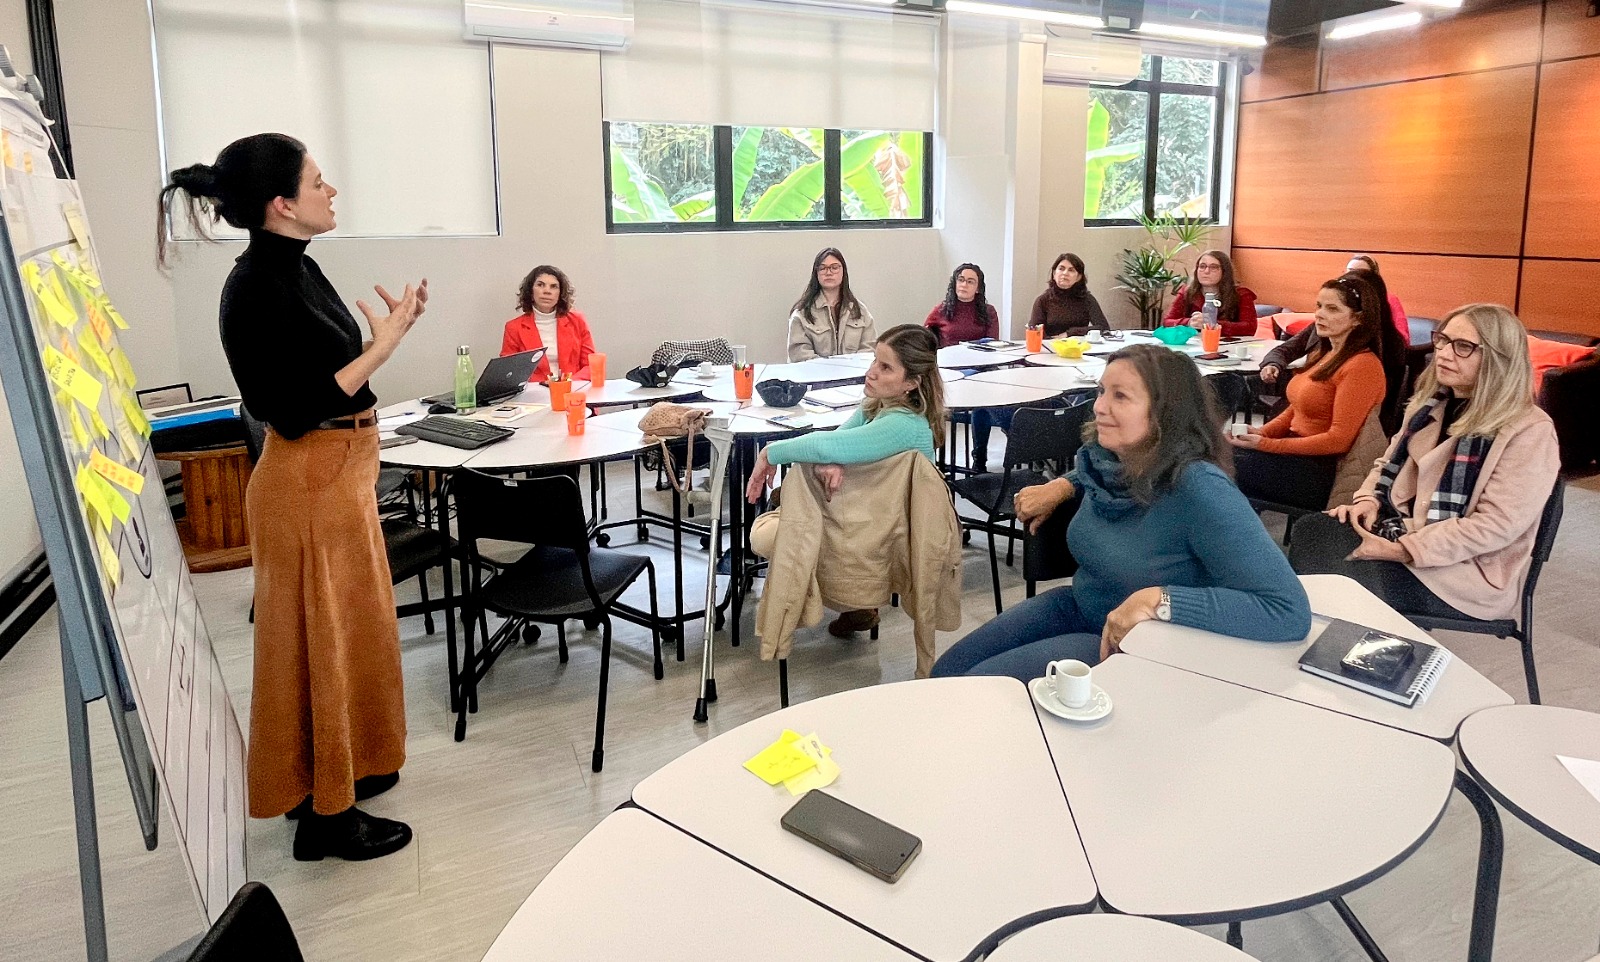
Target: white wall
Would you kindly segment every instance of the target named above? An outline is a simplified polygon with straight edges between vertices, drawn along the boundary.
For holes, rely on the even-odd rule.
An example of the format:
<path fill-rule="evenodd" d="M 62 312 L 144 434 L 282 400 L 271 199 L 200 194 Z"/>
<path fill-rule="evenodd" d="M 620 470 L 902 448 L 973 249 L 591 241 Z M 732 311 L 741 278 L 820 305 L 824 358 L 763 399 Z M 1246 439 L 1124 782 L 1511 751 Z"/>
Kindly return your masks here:
<path fill-rule="evenodd" d="M 804 283 L 811 258 L 821 246 L 839 246 L 849 259 L 853 286 L 883 327 L 920 320 L 941 299 L 953 265 L 974 260 L 988 272 L 990 296 L 1013 331 L 1018 331 L 1057 251 L 1076 250 L 1090 262 L 1090 280 L 1115 318 L 1119 299 L 1111 290 L 1112 256 L 1136 239 L 1137 231 L 1086 231 L 1082 225 L 1084 93 L 1042 85 L 1042 47 L 1018 37 L 1015 27 L 975 18 L 949 18 L 945 32 L 938 113 L 935 227 L 921 229 L 634 235 L 605 234 L 599 65 L 596 53 L 501 46 L 493 51 L 503 235 L 489 238 L 322 239 L 311 250 L 348 302 L 370 295 L 371 284 L 397 285 L 428 275 L 433 296 L 428 314 L 374 384 L 385 401 L 448 387 L 455 345 L 470 344 L 478 361 L 497 352 L 503 322 L 515 314 L 514 290 L 528 267 L 548 260 L 569 272 L 599 344 L 619 372 L 639 362 L 664 338 L 722 335 L 751 346 L 757 358 L 781 358 L 788 310 Z M 218 291 L 241 245 L 185 245 L 169 278 L 154 271 L 153 200 L 165 173 L 159 168 L 147 13 L 144 0 L 56 0 L 78 165 L 111 292 L 137 326 L 128 350 L 145 381 L 188 380 L 201 393 L 232 389 L 216 333 Z M 419 131 L 396 131 L 397 158 L 413 147 Z M 203 158 L 172 157 L 175 167 Z"/>
<path fill-rule="evenodd" d="M 26 482 L 9 411 L 3 393 L 0 393 L 0 579 L 40 548 L 41 540 L 26 488 Z M 0 43 L 5 44 L 18 71 L 26 74 L 31 68 L 25 0 L 0 0 Z"/>

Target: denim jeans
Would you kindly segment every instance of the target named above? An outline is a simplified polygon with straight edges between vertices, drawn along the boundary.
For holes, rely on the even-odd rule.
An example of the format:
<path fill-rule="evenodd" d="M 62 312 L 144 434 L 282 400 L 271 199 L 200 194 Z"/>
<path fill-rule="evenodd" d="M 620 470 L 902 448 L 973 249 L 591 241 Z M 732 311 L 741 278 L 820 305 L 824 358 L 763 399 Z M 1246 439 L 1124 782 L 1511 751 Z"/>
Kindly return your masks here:
<path fill-rule="evenodd" d="M 970 675 L 998 675 L 1014 677 L 1025 682 L 1042 675 L 1046 664 L 1057 659 L 1074 658 L 1094 666 L 1099 660 L 1102 626 L 1091 624 L 1080 611 L 1071 586 L 1061 586 L 1024 601 L 968 634 L 938 658 L 931 671 L 931 677 Z"/>

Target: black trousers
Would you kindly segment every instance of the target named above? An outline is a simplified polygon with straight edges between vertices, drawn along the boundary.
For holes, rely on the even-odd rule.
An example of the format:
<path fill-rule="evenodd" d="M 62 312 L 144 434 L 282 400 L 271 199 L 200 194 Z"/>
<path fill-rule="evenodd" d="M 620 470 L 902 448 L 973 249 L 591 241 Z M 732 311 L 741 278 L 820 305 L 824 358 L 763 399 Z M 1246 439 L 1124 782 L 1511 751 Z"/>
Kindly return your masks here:
<path fill-rule="evenodd" d="M 1299 574 L 1334 574 L 1350 577 L 1373 592 L 1401 613 L 1447 618 L 1470 619 L 1467 615 L 1440 599 L 1417 578 L 1409 566 L 1394 561 L 1347 560 L 1349 554 L 1361 544 L 1361 537 L 1351 526 L 1321 512 L 1300 517 L 1294 525 L 1288 553 L 1292 569 Z"/>
<path fill-rule="evenodd" d="M 1239 488 L 1247 497 L 1309 510 L 1321 511 L 1326 508 L 1335 482 L 1339 458 L 1335 456 L 1312 456 L 1290 455 L 1235 448 L 1233 453 L 1236 481 Z"/>

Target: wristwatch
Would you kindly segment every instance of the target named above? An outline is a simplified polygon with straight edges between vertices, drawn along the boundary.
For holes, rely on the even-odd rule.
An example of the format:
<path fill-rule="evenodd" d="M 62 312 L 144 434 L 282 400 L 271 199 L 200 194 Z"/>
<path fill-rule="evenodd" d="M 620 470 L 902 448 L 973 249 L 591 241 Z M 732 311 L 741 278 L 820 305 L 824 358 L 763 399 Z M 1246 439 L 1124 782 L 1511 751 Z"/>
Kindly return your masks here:
<path fill-rule="evenodd" d="M 1169 591 L 1164 586 L 1161 590 L 1160 598 L 1155 613 L 1156 618 L 1164 622 L 1171 622 L 1171 601 Z"/>

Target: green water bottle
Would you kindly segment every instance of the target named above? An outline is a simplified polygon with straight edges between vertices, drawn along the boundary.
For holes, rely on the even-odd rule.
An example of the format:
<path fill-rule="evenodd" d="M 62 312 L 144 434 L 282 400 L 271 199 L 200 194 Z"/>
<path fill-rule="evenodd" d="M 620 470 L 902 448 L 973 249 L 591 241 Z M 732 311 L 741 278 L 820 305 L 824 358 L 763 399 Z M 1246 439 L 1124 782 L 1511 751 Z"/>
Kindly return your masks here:
<path fill-rule="evenodd" d="M 458 346 L 455 376 L 454 405 L 458 414 L 472 414 L 476 406 L 476 376 L 468 345 Z"/>

